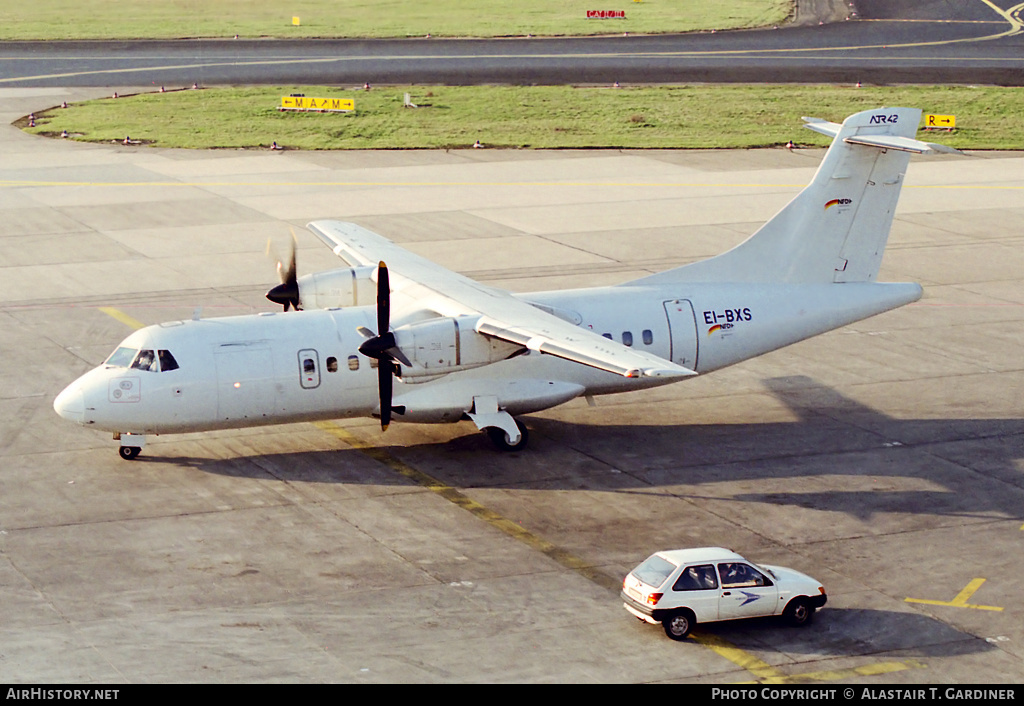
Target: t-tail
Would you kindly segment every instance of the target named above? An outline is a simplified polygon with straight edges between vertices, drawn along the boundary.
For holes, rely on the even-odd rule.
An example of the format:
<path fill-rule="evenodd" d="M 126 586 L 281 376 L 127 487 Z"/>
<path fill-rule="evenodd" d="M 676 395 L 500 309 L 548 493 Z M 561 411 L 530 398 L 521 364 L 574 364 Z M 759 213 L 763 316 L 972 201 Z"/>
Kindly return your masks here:
<path fill-rule="evenodd" d="M 916 108 L 886 108 L 861 112 L 848 117 L 841 125 L 815 118 L 804 118 L 807 128 L 834 138 L 811 183 L 746 241 L 719 256 L 633 281 L 629 285 L 711 282 L 802 284 L 875 282 L 911 152 L 958 152 L 951 148 L 914 139 L 922 112 Z"/>
<path fill-rule="evenodd" d="M 918 283 L 878 283 L 877 279 L 910 153 L 957 151 L 914 139 L 922 111 L 908 108 L 887 108 L 856 113 L 840 124 L 805 117 L 806 127 L 834 138 L 810 184 L 747 240 L 721 255 L 627 283 L 626 287 L 656 288 L 675 299 L 690 299 L 701 323 L 707 324 L 707 333 L 698 340 L 695 369 L 701 374 L 750 358 L 919 300 L 923 291 Z M 740 328 L 729 317 L 742 302 Z M 729 330 L 719 330 L 719 311 L 723 314 Z"/>

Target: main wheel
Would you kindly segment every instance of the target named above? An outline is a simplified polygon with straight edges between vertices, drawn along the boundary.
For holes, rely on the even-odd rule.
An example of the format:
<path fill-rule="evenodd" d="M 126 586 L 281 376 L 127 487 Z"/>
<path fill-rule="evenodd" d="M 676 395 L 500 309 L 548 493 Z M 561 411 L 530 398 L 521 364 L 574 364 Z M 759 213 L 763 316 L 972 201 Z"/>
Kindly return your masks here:
<path fill-rule="evenodd" d="M 662 621 L 663 627 L 667 636 L 673 640 L 682 641 L 688 636 L 695 622 L 694 616 L 688 611 L 680 611 L 669 616 Z"/>
<path fill-rule="evenodd" d="M 485 431 L 491 441 L 498 450 L 511 452 L 524 449 L 527 445 L 528 441 L 528 432 L 524 424 L 517 420 L 515 421 L 520 433 L 520 439 L 516 444 L 512 444 L 508 435 L 504 430 L 498 427 L 487 427 Z"/>
<path fill-rule="evenodd" d="M 795 627 L 801 627 L 810 623 L 814 615 L 815 609 L 806 598 L 799 597 L 792 600 L 787 606 L 784 612 L 784 619 L 791 625 Z"/>
<path fill-rule="evenodd" d="M 141 453 L 141 447 L 129 446 L 121 446 L 119 449 L 119 454 L 122 459 L 127 460 L 133 460 Z"/>

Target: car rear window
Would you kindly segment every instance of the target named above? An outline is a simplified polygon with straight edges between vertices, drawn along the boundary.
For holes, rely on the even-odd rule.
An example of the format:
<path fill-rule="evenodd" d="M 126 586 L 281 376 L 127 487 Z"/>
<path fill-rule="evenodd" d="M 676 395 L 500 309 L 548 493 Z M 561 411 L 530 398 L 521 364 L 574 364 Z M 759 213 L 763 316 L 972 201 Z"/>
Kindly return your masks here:
<path fill-rule="evenodd" d="M 678 566 L 656 555 L 650 557 L 632 572 L 634 576 L 644 583 L 655 588 L 661 586 Z"/>

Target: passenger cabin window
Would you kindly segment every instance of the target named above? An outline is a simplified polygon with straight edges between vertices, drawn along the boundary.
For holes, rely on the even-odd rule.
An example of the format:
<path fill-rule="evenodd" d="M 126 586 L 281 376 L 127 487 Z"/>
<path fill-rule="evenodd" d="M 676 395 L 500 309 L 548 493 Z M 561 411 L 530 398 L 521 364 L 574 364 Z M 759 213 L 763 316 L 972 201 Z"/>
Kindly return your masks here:
<path fill-rule="evenodd" d="M 653 332 L 648 329 L 647 330 L 643 330 L 642 335 L 642 339 L 644 344 L 649 346 L 653 344 Z"/>
<path fill-rule="evenodd" d="M 326 368 L 328 372 L 332 373 L 337 372 L 338 368 L 338 362 L 337 358 L 332 356 L 326 359 Z"/>
<path fill-rule="evenodd" d="M 633 334 L 627 331 L 622 333 L 622 342 L 625 346 L 630 347 L 633 345 Z"/>
<path fill-rule="evenodd" d="M 300 384 L 303 389 L 314 389 L 320 386 L 320 378 L 318 353 L 313 349 L 303 349 L 298 352 L 298 358 L 300 370 Z"/>
<path fill-rule="evenodd" d="M 348 357 L 348 367 L 350 371 L 358 371 L 360 366 L 359 360 L 358 356 L 352 355 Z"/>

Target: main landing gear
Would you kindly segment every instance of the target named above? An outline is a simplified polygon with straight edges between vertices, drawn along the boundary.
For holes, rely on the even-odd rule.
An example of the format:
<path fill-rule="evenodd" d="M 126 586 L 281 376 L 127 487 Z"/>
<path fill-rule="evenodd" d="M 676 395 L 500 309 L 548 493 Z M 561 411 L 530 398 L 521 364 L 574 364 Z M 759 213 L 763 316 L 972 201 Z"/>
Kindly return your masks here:
<path fill-rule="evenodd" d="M 133 460 L 138 457 L 146 443 L 146 439 L 145 435 L 126 433 L 114 433 L 114 440 L 120 441 L 119 452 L 119 456 L 125 460 Z"/>
<path fill-rule="evenodd" d="M 523 450 L 527 445 L 528 441 L 528 431 L 524 424 L 517 420 L 513 420 L 519 433 L 519 437 L 518 441 L 514 442 L 507 431 L 500 427 L 488 427 L 484 430 L 493 444 L 498 450 L 507 452 Z"/>
<path fill-rule="evenodd" d="M 526 427 L 520 422 L 516 420 L 506 411 L 498 409 L 497 397 L 491 396 L 476 396 L 473 400 L 473 410 L 465 414 L 478 428 L 486 433 L 494 445 L 501 451 L 516 451 L 524 449 L 527 445 L 528 435 Z"/>

